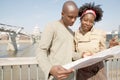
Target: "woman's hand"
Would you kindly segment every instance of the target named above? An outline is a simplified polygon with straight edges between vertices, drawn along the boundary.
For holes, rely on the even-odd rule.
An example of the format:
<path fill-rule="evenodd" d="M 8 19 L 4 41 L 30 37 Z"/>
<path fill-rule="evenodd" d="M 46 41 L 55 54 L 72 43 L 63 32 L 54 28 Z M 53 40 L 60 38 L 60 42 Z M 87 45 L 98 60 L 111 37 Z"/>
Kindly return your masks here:
<path fill-rule="evenodd" d="M 109 46 L 110 48 L 114 46 L 119 45 L 118 38 L 118 36 L 116 36 L 112 38 L 109 42 Z"/>
<path fill-rule="evenodd" d="M 83 58 L 94 55 L 90 52 L 83 52 L 82 58 L 83 56 Z"/>

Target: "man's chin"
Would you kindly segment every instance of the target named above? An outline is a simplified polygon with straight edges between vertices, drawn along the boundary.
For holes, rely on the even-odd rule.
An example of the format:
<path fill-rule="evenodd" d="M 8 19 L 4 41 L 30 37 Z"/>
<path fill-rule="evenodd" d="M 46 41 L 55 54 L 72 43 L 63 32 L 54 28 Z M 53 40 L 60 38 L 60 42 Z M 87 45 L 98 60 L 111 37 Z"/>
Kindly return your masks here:
<path fill-rule="evenodd" d="M 73 24 L 69 25 L 72 26 L 73 26 Z"/>

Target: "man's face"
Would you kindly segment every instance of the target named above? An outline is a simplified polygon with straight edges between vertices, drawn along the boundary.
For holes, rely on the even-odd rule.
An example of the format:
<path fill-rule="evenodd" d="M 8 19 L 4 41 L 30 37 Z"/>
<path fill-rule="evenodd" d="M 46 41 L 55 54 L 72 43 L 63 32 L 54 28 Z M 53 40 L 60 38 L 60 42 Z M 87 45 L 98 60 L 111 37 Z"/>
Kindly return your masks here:
<path fill-rule="evenodd" d="M 78 9 L 69 9 L 64 12 L 62 12 L 62 18 L 65 25 L 66 26 L 72 26 L 76 20 L 76 19 L 78 15 Z"/>

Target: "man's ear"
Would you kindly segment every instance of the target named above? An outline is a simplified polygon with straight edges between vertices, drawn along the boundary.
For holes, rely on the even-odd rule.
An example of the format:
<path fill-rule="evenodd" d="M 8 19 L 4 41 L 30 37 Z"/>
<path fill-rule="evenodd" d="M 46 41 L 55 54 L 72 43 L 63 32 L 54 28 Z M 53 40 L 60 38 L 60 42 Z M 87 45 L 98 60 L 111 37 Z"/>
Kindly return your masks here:
<path fill-rule="evenodd" d="M 62 10 L 61 14 L 63 18 L 64 16 L 64 12 Z"/>

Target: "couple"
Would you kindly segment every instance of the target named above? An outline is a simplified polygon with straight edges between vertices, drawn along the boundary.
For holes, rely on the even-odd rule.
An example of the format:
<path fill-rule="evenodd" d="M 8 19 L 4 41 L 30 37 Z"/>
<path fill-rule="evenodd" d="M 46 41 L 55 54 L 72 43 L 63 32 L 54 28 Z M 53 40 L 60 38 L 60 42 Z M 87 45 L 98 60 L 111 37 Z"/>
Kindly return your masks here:
<path fill-rule="evenodd" d="M 37 54 L 37 56 L 36 57 L 38 62 L 41 69 L 40 78 L 40 80 L 73 80 L 75 71 L 72 69 L 67 70 L 61 66 L 64 65 L 78 59 L 93 55 L 94 54 L 104 49 L 105 49 L 106 34 L 102 31 L 94 29 L 93 27 L 95 23 L 101 20 L 103 11 L 102 10 L 99 5 L 95 5 L 94 3 L 87 3 L 83 5 L 78 9 L 77 5 L 72 1 L 66 1 L 63 6 L 62 9 L 61 15 L 61 19 L 57 21 L 47 24 L 43 32 L 41 37 L 40 44 L 36 52 Z M 76 80 L 107 80 L 106 78 L 106 74 L 105 74 L 103 62 L 99 62 L 99 63 L 92 65 L 92 66 L 81 69 L 78 70 L 76 74 L 77 78 Z M 77 18 L 78 17 L 80 17 L 80 21 L 81 23 L 79 29 L 75 33 L 68 27 L 73 25 Z"/>

